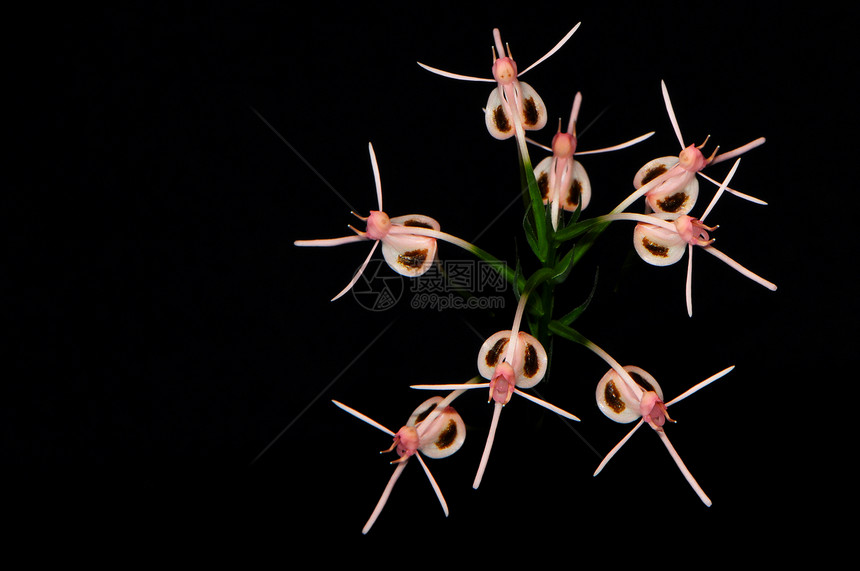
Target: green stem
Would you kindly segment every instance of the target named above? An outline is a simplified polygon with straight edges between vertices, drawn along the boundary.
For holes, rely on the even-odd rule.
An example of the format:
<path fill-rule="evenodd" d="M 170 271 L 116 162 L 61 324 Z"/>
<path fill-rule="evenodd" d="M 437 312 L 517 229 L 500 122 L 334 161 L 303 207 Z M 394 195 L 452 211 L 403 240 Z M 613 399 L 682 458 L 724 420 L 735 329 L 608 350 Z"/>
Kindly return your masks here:
<path fill-rule="evenodd" d="M 538 242 L 536 254 L 541 262 L 545 262 L 549 252 L 549 248 L 545 210 L 528 151 L 524 131 L 518 122 L 516 128 L 516 138 L 518 145 L 518 152 L 520 159 L 521 172 L 528 194 L 536 237 Z"/>
<path fill-rule="evenodd" d="M 572 328 L 558 321 L 553 320 L 549 324 L 549 330 L 553 333 L 559 336 L 575 342 L 584 346 L 602 358 L 617 373 L 618 373 L 635 394 L 641 396 L 643 389 L 637 384 L 626 370 L 612 357 L 605 351 Z"/>
<path fill-rule="evenodd" d="M 459 247 L 473 254 L 479 258 L 490 263 L 491 267 L 495 270 L 514 286 L 518 288 L 522 287 L 524 283 L 522 276 L 517 275 L 517 273 L 504 262 L 477 246 L 469 242 L 447 233 L 428 228 L 410 226 L 403 230 L 394 230 L 396 233 L 418 235 L 426 236 L 445 241 Z"/>

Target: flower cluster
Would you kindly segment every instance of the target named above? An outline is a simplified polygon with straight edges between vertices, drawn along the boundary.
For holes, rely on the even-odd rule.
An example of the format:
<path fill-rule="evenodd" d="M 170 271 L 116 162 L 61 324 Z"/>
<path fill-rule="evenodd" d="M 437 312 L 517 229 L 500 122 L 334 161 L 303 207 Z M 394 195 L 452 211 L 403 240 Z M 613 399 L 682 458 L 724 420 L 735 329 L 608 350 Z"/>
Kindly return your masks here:
<path fill-rule="evenodd" d="M 483 388 L 493 406 L 493 415 L 473 484 L 477 490 L 485 474 L 502 410 L 516 395 L 568 419 L 578 421 L 576 416 L 527 392 L 543 380 L 553 362 L 545 347 L 551 339 L 563 339 L 589 349 L 609 366 L 608 372 L 597 382 L 595 396 L 599 410 L 615 422 L 637 424 L 605 457 L 595 472 L 596 476 L 635 431 L 646 423 L 654 430 L 697 495 L 707 506 L 712 503 L 675 451 L 664 429 L 672 421 L 667 408 L 731 371 L 732 365 L 700 382 L 681 395 L 666 401 L 657 379 L 640 367 L 622 364 L 571 326 L 587 307 L 588 302 L 557 315 L 554 290 L 568 279 L 574 266 L 613 221 L 633 221 L 633 249 L 646 263 L 659 267 L 673 265 L 688 253 L 686 296 L 688 315 L 692 318 L 692 253 L 699 247 L 757 283 L 774 291 L 777 286 L 746 268 L 713 246 L 716 227 L 705 225 L 705 219 L 725 192 L 761 205 L 763 201 L 728 187 L 740 164 L 740 156 L 764 143 L 764 137 L 722 154 L 716 147 L 706 159 L 704 146 L 684 143 L 665 83 L 661 85 L 666 111 L 681 148 L 679 155 L 656 158 L 643 166 L 633 175 L 633 191 L 610 212 L 585 219 L 582 214 L 590 204 L 594 188 L 577 156 L 625 149 L 650 137 L 653 131 L 614 146 L 588 151 L 577 150 L 577 122 L 583 95 L 575 93 L 566 131 L 560 124 L 548 147 L 526 137 L 526 131 L 538 131 L 547 124 L 546 105 L 534 87 L 520 80 L 523 75 L 558 51 L 577 32 L 578 23 L 544 56 L 521 72 L 497 29 L 493 30 L 492 78 L 481 78 L 444 71 L 419 63 L 426 70 L 448 78 L 496 83 L 484 107 L 486 129 L 494 139 L 516 141 L 525 205 L 523 231 L 540 268 L 525 276 L 519 259 L 513 268 L 481 248 L 443 231 L 438 221 L 419 214 L 391 217 L 383 211 L 381 177 L 373 147 L 369 147 L 377 195 L 377 209 L 357 218 L 366 223 L 365 230 L 351 226 L 352 236 L 295 241 L 297 246 L 333 246 L 369 241 L 374 244 L 355 276 L 334 299 L 341 297 L 355 285 L 381 242 L 384 260 L 393 271 L 410 278 L 419 277 L 440 261 L 439 240 L 463 249 L 479 259 L 491 262 L 519 298 L 511 325 L 489 336 L 476 351 L 478 375 L 466 383 L 410 385 L 414 389 L 449 392 L 423 402 L 396 433 L 336 400 L 335 405 L 393 437 L 390 451 L 397 452 L 396 469 L 363 531 L 367 534 L 385 504 L 394 484 L 410 458 L 418 457 L 447 515 L 449 506 L 421 456 L 443 458 L 462 448 L 466 434 L 464 422 L 450 404 L 457 396 Z M 692 216 L 700 196 L 699 176 L 717 188 L 706 209 L 697 218 Z M 721 183 L 701 172 L 709 166 L 733 159 L 734 165 Z M 528 144 L 552 153 L 532 167 Z M 640 201 L 644 202 L 639 212 L 628 210 Z"/>

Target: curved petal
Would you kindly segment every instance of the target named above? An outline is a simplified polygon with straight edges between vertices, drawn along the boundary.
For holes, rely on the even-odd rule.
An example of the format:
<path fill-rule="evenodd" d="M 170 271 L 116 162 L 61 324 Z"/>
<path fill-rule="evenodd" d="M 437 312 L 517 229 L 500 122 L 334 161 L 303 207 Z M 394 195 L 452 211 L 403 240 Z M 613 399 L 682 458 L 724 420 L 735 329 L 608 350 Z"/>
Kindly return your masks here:
<path fill-rule="evenodd" d="M 431 420 L 426 432 L 422 432 L 421 441 L 418 449 L 429 458 L 442 458 L 452 455 L 460 449 L 465 441 L 466 433 L 465 425 L 461 417 L 452 407 L 448 406 Z"/>
<path fill-rule="evenodd" d="M 677 176 L 670 177 L 651 191 L 646 193 L 645 198 L 648 205 L 654 212 L 665 214 L 677 217 L 689 213 L 695 205 L 699 194 L 699 184 L 694 172 L 690 171 L 683 171 Z"/>
<path fill-rule="evenodd" d="M 340 298 L 350 290 L 362 275 L 375 251 L 380 241 L 375 241 L 368 255 L 360 267 L 346 287 L 330 301 L 334 301 Z"/>
<path fill-rule="evenodd" d="M 407 421 L 406 426 L 415 426 L 428 417 L 428 416 L 442 400 L 442 396 L 435 396 L 426 400 L 417 407 L 412 413 Z"/>
<path fill-rule="evenodd" d="M 395 234 L 390 233 L 382 239 L 383 246 L 382 251 L 384 258 L 388 264 L 395 272 L 408 277 L 417 277 L 427 272 L 436 259 L 437 245 L 436 240 L 430 237 L 399 233 Z"/>
<path fill-rule="evenodd" d="M 650 137 L 656 133 L 653 131 L 622 143 L 608 147 L 584 151 L 577 151 L 577 155 L 582 155 L 582 156 L 607 152 L 623 149 L 636 144 Z"/>
<path fill-rule="evenodd" d="M 465 426 L 460 416 L 453 407 L 444 405 L 444 410 L 437 410 L 437 406 L 445 401 L 450 402 L 451 399 L 444 399 L 440 396 L 435 396 L 426 400 L 414 410 L 407 422 L 407 426 L 418 426 L 419 444 L 418 449 L 430 458 L 440 458 L 448 456 L 459 450 L 465 439 Z"/>
<path fill-rule="evenodd" d="M 530 85 L 524 82 L 515 82 L 519 97 L 519 102 L 521 106 L 519 110 L 521 123 L 526 130 L 541 130 L 546 124 L 548 116 L 545 105 L 542 99 Z"/>
<path fill-rule="evenodd" d="M 428 216 L 417 214 L 411 214 L 390 218 L 391 224 L 406 227 L 417 227 L 430 229 L 440 231 L 441 227 L 438 221 Z"/>
<path fill-rule="evenodd" d="M 340 408 L 359 419 L 382 431 L 390 436 L 394 437 L 395 433 L 367 416 L 335 400 L 331 401 Z"/>
<path fill-rule="evenodd" d="M 535 177 L 544 205 L 548 204 L 551 201 L 555 200 L 555 196 L 552 190 L 550 181 L 552 168 L 555 161 L 554 156 L 547 156 L 538 163 L 534 170 Z"/>
<path fill-rule="evenodd" d="M 591 190 L 590 181 L 583 166 L 578 161 L 572 160 L 572 167 L 563 179 L 563 183 L 559 190 L 559 202 L 561 207 L 566 211 L 573 212 L 578 208 L 581 200 L 581 209 L 583 210 L 588 206 L 591 196 Z"/>
<path fill-rule="evenodd" d="M 633 183 L 635 188 L 639 189 L 654 180 L 654 186 L 645 193 L 646 201 L 651 209 L 656 212 L 677 215 L 685 214 L 692 210 L 698 195 L 698 184 L 694 173 L 686 170 L 679 166 L 679 156 L 666 156 L 653 159 L 641 167 L 634 177 Z M 655 181 L 659 176 L 660 182 Z"/>
<path fill-rule="evenodd" d="M 378 210 L 383 211 L 382 191 L 380 174 L 376 156 L 372 144 L 368 142 L 368 147 L 372 166 L 378 203 Z"/>
<path fill-rule="evenodd" d="M 639 405 L 640 401 L 639 396 L 634 394 L 616 370 L 610 369 L 598 383 L 595 393 L 596 401 L 601 412 L 613 421 L 626 424 L 641 417 Z M 636 384 L 645 391 L 654 391 L 662 401 L 663 398 L 662 389 L 652 375 L 637 366 L 623 366 L 624 370 L 627 371 Z"/>
<path fill-rule="evenodd" d="M 634 229 L 633 238 L 634 247 L 638 255 L 647 263 L 657 266 L 666 266 L 671 265 L 679 261 L 685 253 L 687 244 L 677 232 L 651 224 L 643 223 L 638 223 Z"/>
<path fill-rule="evenodd" d="M 626 385 L 614 370 L 610 370 L 600 380 L 594 393 L 599 410 L 606 416 L 615 422 L 627 424 L 641 417 L 639 409 L 639 400 L 628 389 Z"/>
<path fill-rule="evenodd" d="M 529 388 L 534 386 L 542 380 L 546 373 L 548 358 L 547 354 L 543 346 L 536 338 L 529 334 L 521 331 L 518 335 L 518 341 L 512 365 L 514 369 L 517 388 Z"/>
<path fill-rule="evenodd" d="M 684 142 L 677 119 L 673 109 L 666 85 L 664 80 L 661 80 L 661 88 L 667 112 L 674 131 L 682 149 L 685 147 Z"/>
<path fill-rule="evenodd" d="M 634 188 L 639 188 L 646 184 L 655 178 L 667 172 L 677 165 L 679 161 L 678 156 L 666 156 L 653 159 L 641 167 L 634 176 L 633 182 Z"/>
<path fill-rule="evenodd" d="M 611 458 L 618 452 L 629 439 L 644 423 L 644 419 L 640 419 L 638 423 L 623 437 L 603 459 L 595 471 L 593 475 L 597 476 L 608 463 Z"/>
<path fill-rule="evenodd" d="M 492 379 L 495 368 L 504 358 L 511 335 L 511 330 L 506 330 L 497 332 L 488 338 L 483 344 L 479 351 L 477 364 L 480 375 L 487 379 Z"/>
<path fill-rule="evenodd" d="M 535 67 L 555 53 L 559 49 L 563 46 L 576 31 L 582 23 L 580 21 L 547 53 L 518 74 L 522 75 Z"/>
<path fill-rule="evenodd" d="M 510 116 L 506 105 L 501 93 L 501 87 L 496 87 L 490 94 L 485 109 L 485 123 L 490 134 L 495 138 L 501 140 L 507 139 L 513 136 L 515 132 L 514 118 Z"/>

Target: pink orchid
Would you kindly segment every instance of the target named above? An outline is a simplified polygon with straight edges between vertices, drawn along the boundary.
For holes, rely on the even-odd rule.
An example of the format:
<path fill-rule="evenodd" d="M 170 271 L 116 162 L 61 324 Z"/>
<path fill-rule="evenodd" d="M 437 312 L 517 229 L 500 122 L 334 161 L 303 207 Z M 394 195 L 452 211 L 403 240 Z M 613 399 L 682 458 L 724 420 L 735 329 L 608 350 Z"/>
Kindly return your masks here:
<path fill-rule="evenodd" d="M 488 461 L 502 409 L 515 394 L 571 420 L 579 421 L 578 417 L 543 400 L 520 390 L 533 387 L 542 380 L 546 372 L 548 357 L 543 345 L 533 336 L 520 330 L 520 324 L 528 295 L 526 291 L 521 297 L 517 309 L 512 329 L 497 332 L 485 340 L 479 352 L 477 364 L 481 376 L 490 382 L 483 383 L 441 385 L 413 385 L 412 388 L 423 389 L 461 390 L 479 388 L 489 388 L 489 401 L 494 401 L 494 412 L 485 447 L 473 485 L 476 490 L 479 486 Z"/>
<path fill-rule="evenodd" d="M 410 215 L 391 218 L 383 211 L 381 181 L 377 162 L 373 147 L 368 144 L 378 199 L 378 210 L 371 211 L 368 217 L 355 216 L 367 223 L 367 231 L 361 231 L 350 225 L 355 235 L 340 238 L 311 240 L 298 240 L 293 243 L 298 246 L 328 247 L 356 242 L 369 241 L 374 242 L 370 252 L 348 285 L 331 300 L 338 299 L 350 290 L 362 275 L 378 245 L 382 242 L 382 251 L 385 261 L 395 272 L 408 277 L 415 277 L 424 274 L 435 261 L 437 252 L 436 238 L 447 236 L 439 232 L 440 226 L 436 220 L 423 215 Z M 420 230 L 429 230 L 431 235 L 419 234 Z"/>
<path fill-rule="evenodd" d="M 629 213 L 619 213 L 598 217 L 602 221 L 621 220 L 630 220 L 638 222 L 634 230 L 634 247 L 638 255 L 646 262 L 655 266 L 667 266 L 678 262 L 686 251 L 688 252 L 688 263 L 685 295 L 688 315 L 692 316 L 692 256 L 695 245 L 710 253 L 743 275 L 772 291 L 776 290 L 777 286 L 746 268 L 713 246 L 714 239 L 710 237 L 709 232 L 713 232 L 717 227 L 705 226 L 704 220 L 726 189 L 741 160 L 737 159 L 704 213 L 698 220 L 685 214 L 678 216 L 671 221 L 657 215 L 644 215 Z"/>
<path fill-rule="evenodd" d="M 519 78 L 545 60 L 561 48 L 576 31 L 581 23 L 577 23 L 550 51 L 524 70 L 520 72 L 508 46 L 506 57 L 505 51 L 498 28 L 493 30 L 494 41 L 493 54 L 492 79 L 464 75 L 443 71 L 418 62 L 420 66 L 429 71 L 445 77 L 469 81 L 496 82 L 497 86 L 490 94 L 484 111 L 486 128 L 494 138 L 502 140 L 515 136 L 523 159 L 527 160 L 528 155 L 524 130 L 539 130 L 545 126 L 547 119 L 547 112 L 543 101 L 534 89 L 528 84 L 519 80 Z"/>
<path fill-rule="evenodd" d="M 588 151 L 577 151 L 576 124 L 582 97 L 578 91 L 575 96 L 566 133 L 561 131 L 561 121 L 557 133 L 552 140 L 550 148 L 528 140 L 532 143 L 552 152 L 552 156 L 544 158 L 534 169 L 536 181 L 541 192 L 544 204 L 551 204 L 551 219 L 554 231 L 558 228 L 560 208 L 573 213 L 580 207 L 582 211 L 588 206 L 591 196 L 591 183 L 581 163 L 574 159 L 574 154 L 585 155 L 602 153 L 626 148 L 644 140 L 653 135 L 653 131 L 624 143 L 605 148 Z"/>
<path fill-rule="evenodd" d="M 765 143 L 765 138 L 761 137 L 731 151 L 717 155 L 718 146 L 707 160 L 701 151 L 708 139 L 699 146 L 685 144 L 671 104 L 665 82 L 661 81 L 663 96 L 670 121 L 682 148 L 679 156 L 668 156 L 655 159 L 644 165 L 635 175 L 633 183 L 637 190 L 614 209 L 613 213 L 621 212 L 640 197 L 644 195 L 648 208 L 652 211 L 668 217 L 675 217 L 688 213 L 695 205 L 698 195 L 698 185 L 696 174 L 717 185 L 720 183 L 700 172 L 706 167 L 738 156 Z M 727 187 L 727 191 L 754 203 L 765 204 L 764 201 Z"/>
<path fill-rule="evenodd" d="M 658 435 L 688 482 L 703 502 L 709 507 L 712 503 L 692 475 L 669 440 L 663 428 L 666 421 L 675 422 L 668 414 L 667 408 L 671 406 L 730 372 L 735 366 L 729 367 L 704 380 L 669 402 L 664 402 L 662 390 L 654 377 L 639 367 L 627 366 L 623 368 L 626 373 L 622 378 L 617 368 L 610 369 L 599 382 L 595 394 L 598 406 L 605 416 L 618 423 L 629 423 L 639 419 L 634 427 L 604 458 L 594 473 L 595 476 L 600 473 L 612 457 L 646 421 Z M 635 386 L 631 382 L 631 377 Z"/>
<path fill-rule="evenodd" d="M 449 509 L 440 488 L 423 459 L 422 454 L 434 459 L 446 457 L 458 451 L 463 445 L 466 433 L 464 424 L 460 416 L 449 404 L 459 395 L 461 391 L 456 391 L 445 397 L 432 397 L 416 408 L 405 425 L 395 433 L 363 414 L 337 401 L 331 401 L 338 407 L 393 437 L 393 445 L 380 453 L 395 451 L 399 458 L 391 463 L 397 465 L 373 512 L 362 530 L 363 535 L 369 531 L 383 509 L 397 480 L 411 457 L 416 457 L 424 470 L 442 506 L 445 516 L 449 516 Z"/>

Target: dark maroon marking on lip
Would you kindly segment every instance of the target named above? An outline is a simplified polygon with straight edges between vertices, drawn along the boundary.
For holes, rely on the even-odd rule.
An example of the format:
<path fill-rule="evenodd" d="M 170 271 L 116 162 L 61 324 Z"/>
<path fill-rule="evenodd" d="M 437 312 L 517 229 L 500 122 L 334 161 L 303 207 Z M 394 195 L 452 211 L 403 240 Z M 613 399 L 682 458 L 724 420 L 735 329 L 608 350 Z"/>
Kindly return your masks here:
<path fill-rule="evenodd" d="M 414 250 L 398 255 L 398 261 L 400 264 L 412 269 L 416 269 L 421 268 L 427 258 L 428 250 L 424 249 Z"/>
<path fill-rule="evenodd" d="M 624 402 L 621 399 L 620 393 L 615 385 L 614 381 L 611 380 L 606 383 L 604 391 L 604 402 L 617 414 L 619 414 L 625 410 L 626 406 Z"/>
<path fill-rule="evenodd" d="M 500 338 L 488 352 L 485 358 L 485 361 L 488 366 L 493 367 L 495 366 L 499 359 L 500 354 L 503 349 L 508 342 L 508 338 Z"/>
<path fill-rule="evenodd" d="M 661 257 L 668 257 L 669 248 L 656 244 L 651 241 L 647 237 L 642 239 L 642 243 L 645 248 L 651 253 L 656 256 Z"/>

